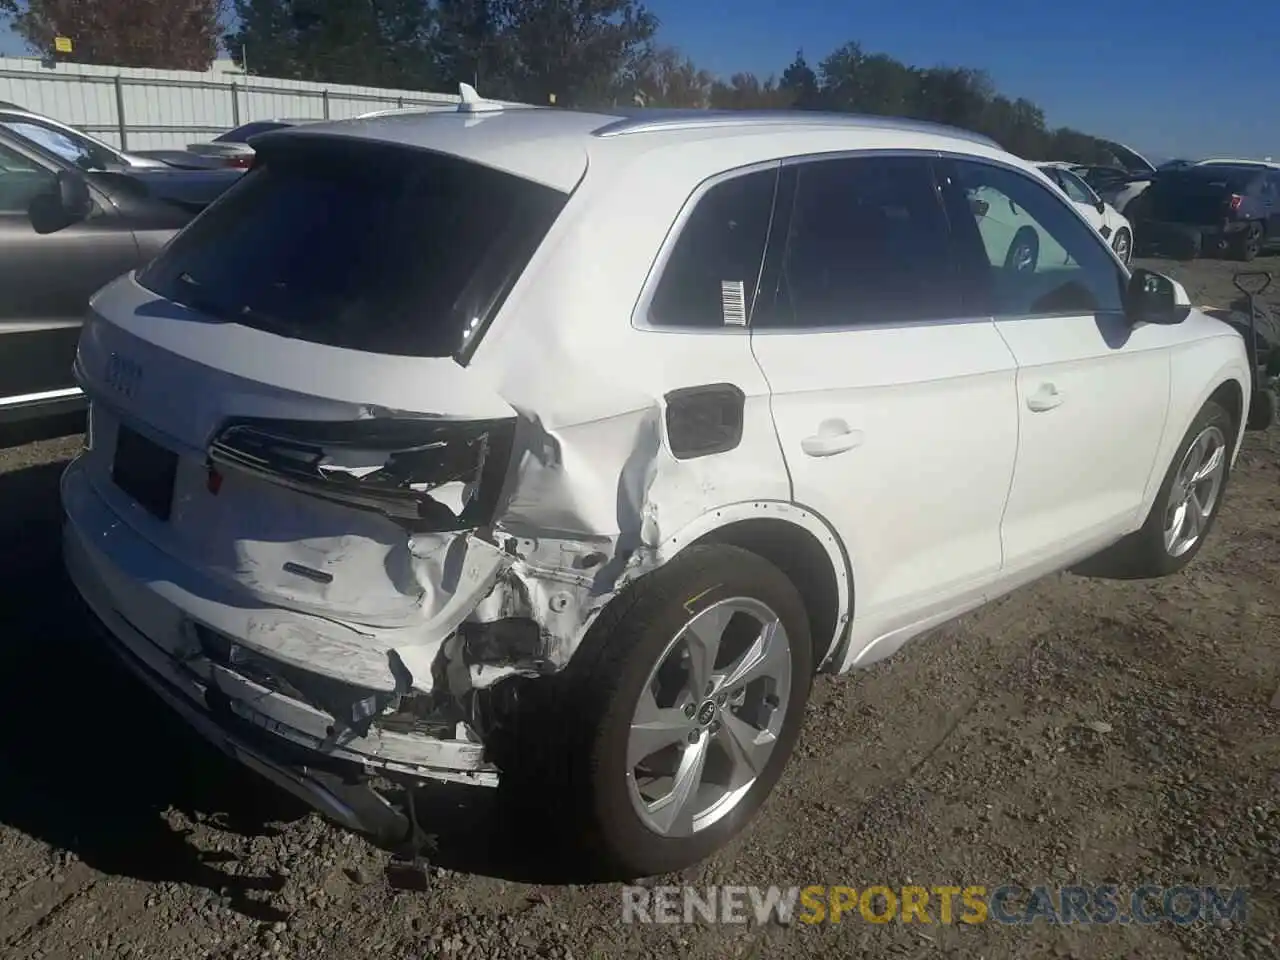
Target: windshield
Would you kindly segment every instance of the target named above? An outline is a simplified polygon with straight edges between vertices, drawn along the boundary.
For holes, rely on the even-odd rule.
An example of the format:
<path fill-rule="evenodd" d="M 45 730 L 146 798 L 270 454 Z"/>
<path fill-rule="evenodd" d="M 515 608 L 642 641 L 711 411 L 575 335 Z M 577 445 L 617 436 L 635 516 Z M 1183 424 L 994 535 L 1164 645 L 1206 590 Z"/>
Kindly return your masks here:
<path fill-rule="evenodd" d="M 34 118 L 18 118 L 10 116 L 0 119 L 1 125 L 11 132 L 32 142 L 68 162 L 84 170 L 102 170 L 121 161 L 104 146 L 86 137 L 47 125 Z"/>
<path fill-rule="evenodd" d="M 414 149 L 289 134 L 269 147 L 253 170 L 183 231 L 138 280 L 159 295 L 213 316 L 291 337 L 352 349 L 397 355 L 465 358 L 559 214 L 567 194 L 460 159 Z"/>

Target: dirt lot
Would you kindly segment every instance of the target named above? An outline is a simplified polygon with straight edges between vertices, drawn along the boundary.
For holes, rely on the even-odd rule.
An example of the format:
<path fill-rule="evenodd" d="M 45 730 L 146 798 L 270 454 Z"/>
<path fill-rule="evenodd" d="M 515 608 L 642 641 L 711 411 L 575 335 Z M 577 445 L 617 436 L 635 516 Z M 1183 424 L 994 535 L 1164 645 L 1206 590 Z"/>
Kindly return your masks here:
<path fill-rule="evenodd" d="M 555 884 L 556 855 L 528 837 L 537 827 L 511 822 L 489 793 L 443 792 L 426 800 L 439 848 L 425 893 L 392 889 L 383 873 L 388 855 L 322 821 L 212 752 L 94 649 L 69 609 L 57 555 L 57 476 L 79 438 L 25 445 L 0 456 L 0 584 L 0 703 L 0 956 L 7 958 L 381 957 L 789 957 L 814 954 L 922 957 L 1274 957 L 1280 954 L 1280 704 L 1269 706 L 1280 684 L 1280 432 L 1248 442 L 1211 543 L 1185 574 L 1159 583 L 1111 583 L 1056 576 L 919 640 L 867 673 L 817 682 L 799 754 L 755 827 L 728 851 L 673 883 L 712 884 L 986 885 L 1191 883 L 1249 887 L 1249 915 L 1243 924 L 1135 926 L 870 925 L 855 915 L 836 925 L 624 926 L 619 887 Z M 1196 302 L 1226 304 L 1232 265 L 1159 263 L 1187 284 Z"/>

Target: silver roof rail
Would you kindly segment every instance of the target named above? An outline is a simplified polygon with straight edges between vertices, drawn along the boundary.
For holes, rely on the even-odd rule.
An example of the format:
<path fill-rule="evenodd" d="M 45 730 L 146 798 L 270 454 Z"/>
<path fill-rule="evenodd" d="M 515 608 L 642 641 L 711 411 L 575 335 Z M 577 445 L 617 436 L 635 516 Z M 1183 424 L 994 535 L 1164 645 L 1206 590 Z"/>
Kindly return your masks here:
<path fill-rule="evenodd" d="M 982 134 L 933 122 L 902 118 L 843 113 L 793 110 L 624 109 L 610 111 L 619 118 L 593 130 L 594 137 L 606 138 L 648 132 L 701 129 L 719 127 L 776 126 L 833 126 L 864 129 L 876 129 L 944 135 L 1003 150 L 996 141 Z"/>

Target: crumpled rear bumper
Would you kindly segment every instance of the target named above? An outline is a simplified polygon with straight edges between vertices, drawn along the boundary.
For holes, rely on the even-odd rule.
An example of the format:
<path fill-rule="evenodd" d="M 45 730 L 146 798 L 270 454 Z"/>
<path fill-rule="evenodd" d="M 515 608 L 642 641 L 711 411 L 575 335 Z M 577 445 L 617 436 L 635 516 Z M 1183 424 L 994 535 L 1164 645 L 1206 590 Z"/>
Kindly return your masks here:
<path fill-rule="evenodd" d="M 85 605 L 84 614 L 91 625 L 127 668 L 212 745 L 343 826 L 392 842 L 409 836 L 412 827 L 407 817 L 374 788 L 359 765 L 344 761 L 311 763 L 301 751 L 290 751 L 286 743 L 272 741 L 272 735 L 257 731 L 237 718 L 215 694 L 212 709 L 208 700 L 202 709 L 114 633 Z"/>
<path fill-rule="evenodd" d="M 358 829 L 382 835 L 401 816 L 364 783 L 378 777 L 404 782 L 440 780 L 496 787 L 498 770 L 485 759 L 483 745 L 468 739 L 440 739 L 417 731 L 405 732 L 369 728 L 358 732 L 335 724 L 334 717 L 312 704 L 286 695 L 204 654 L 193 634 L 205 628 L 162 593 L 172 588 L 173 562 L 119 519 L 97 495 L 74 461 L 63 477 L 64 526 L 63 549 L 65 566 L 94 622 L 127 666 L 205 737 L 231 755 L 340 822 Z M 97 545 L 110 543 L 109 555 Z"/>

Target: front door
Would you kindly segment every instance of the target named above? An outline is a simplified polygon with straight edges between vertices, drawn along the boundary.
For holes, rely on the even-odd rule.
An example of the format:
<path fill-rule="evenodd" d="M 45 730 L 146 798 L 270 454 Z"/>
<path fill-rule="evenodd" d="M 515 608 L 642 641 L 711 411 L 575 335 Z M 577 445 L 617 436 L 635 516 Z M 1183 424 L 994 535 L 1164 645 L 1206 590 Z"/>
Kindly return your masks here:
<path fill-rule="evenodd" d="M 30 405 L 76 394 L 72 370 L 79 330 L 90 297 L 97 289 L 134 266 L 138 257 L 135 239 L 103 199 L 89 219 L 45 236 L 35 233 L 26 212 L 34 196 L 56 188 L 56 170 L 52 163 L 10 140 L 0 141 L 0 378 L 0 417 Z"/>
<path fill-rule="evenodd" d="M 1123 294 L 1128 276 L 1100 236 L 1073 214 L 1064 197 L 1031 175 L 1007 166 L 973 160 L 944 162 L 949 188 L 959 195 L 983 194 L 996 206 L 1016 206 L 1037 238 L 1036 247 L 1062 252 L 1049 259 L 1011 261 L 987 250 L 979 215 L 954 219 L 957 239 L 968 247 L 963 261 L 975 272 L 975 286 L 988 290 L 988 309 L 1017 362 L 1018 461 L 1003 520 L 1004 559 L 1011 572 L 1053 560 L 1062 560 L 1086 546 L 1124 533 L 1137 522 L 1164 429 L 1170 381 L 1170 348 L 1180 337 L 1177 327 L 1129 324 L 1123 311 Z"/>
<path fill-rule="evenodd" d="M 752 347 L 771 389 L 773 417 L 797 503 L 827 518 L 849 550 L 857 595 L 849 658 L 854 660 L 867 644 L 979 599 L 1001 570 L 1000 520 L 1014 465 L 1018 420 L 1013 359 L 990 318 L 969 313 L 952 258 L 947 220 L 928 157 L 904 155 L 826 159 L 785 166 L 760 298 L 751 320 Z"/>

